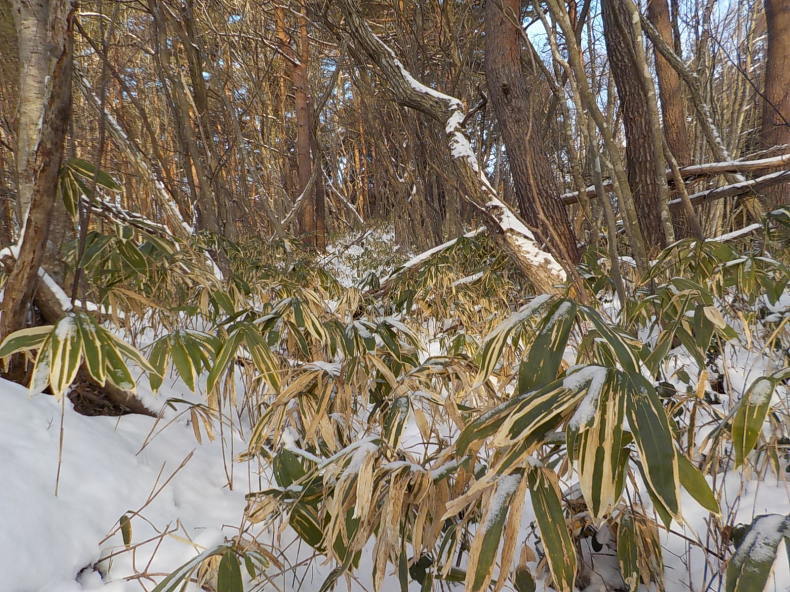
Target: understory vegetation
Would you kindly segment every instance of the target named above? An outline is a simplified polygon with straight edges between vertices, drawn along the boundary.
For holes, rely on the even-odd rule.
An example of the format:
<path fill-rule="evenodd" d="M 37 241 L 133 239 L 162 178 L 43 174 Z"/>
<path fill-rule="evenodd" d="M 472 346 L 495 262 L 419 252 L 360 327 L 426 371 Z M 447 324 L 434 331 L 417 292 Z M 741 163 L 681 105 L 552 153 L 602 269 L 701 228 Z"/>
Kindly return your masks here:
<path fill-rule="evenodd" d="M 250 492 L 242 527 L 225 545 L 208 549 L 157 585 L 155 591 L 179 590 L 188 580 L 222 592 L 261 589 L 290 568 L 279 551 L 283 538 L 296 537 L 335 566 L 320 588 L 325 591 L 359 570 L 362 550 L 373 546 L 367 565 L 377 587 L 394 572 L 404 591 L 416 581 L 424 591 L 461 581 L 467 590 L 535 590 L 535 578 L 560 592 L 597 583 L 626 591 L 651 582 L 663 588 L 662 536 L 695 522 L 705 530 L 682 529 L 688 556 L 701 555 L 712 570 L 704 577 L 730 591 L 762 590 L 789 526 L 787 516 L 759 516 L 750 524 L 733 523 L 732 474 L 743 480 L 785 481 L 788 469 L 787 211 L 767 217 L 759 233 L 726 241 L 682 240 L 662 251 L 645 277 L 634 271 L 625 278 L 631 298 L 619 303 L 604 254 L 589 248 L 579 269 L 583 281 L 574 293 L 532 296 L 524 281 L 491 246 L 486 234 L 461 239 L 412 269 L 407 265 L 379 275 L 352 268 L 385 266 L 391 254 L 337 251 L 317 259 L 290 243 L 225 244 L 232 272 L 227 283 L 212 278 L 195 249 L 213 245 L 170 242 L 129 226 L 89 233 L 82 257 L 93 314 L 75 306 L 54 324 L 24 329 L 9 336 L 0 347 L 0 358 L 24 351 L 33 365 L 30 388 L 63 397 L 83 367 L 97 382 L 131 390 L 144 374 L 153 391 L 175 375 L 199 398 L 160 400 L 190 417 L 196 440 L 242 436 L 247 450 L 228 455 L 228 462 L 246 463 L 262 488 Z M 134 515 L 120 521 L 129 553 L 134 547 Z M 609 551 L 608 569 L 595 564 L 600 550 Z"/>

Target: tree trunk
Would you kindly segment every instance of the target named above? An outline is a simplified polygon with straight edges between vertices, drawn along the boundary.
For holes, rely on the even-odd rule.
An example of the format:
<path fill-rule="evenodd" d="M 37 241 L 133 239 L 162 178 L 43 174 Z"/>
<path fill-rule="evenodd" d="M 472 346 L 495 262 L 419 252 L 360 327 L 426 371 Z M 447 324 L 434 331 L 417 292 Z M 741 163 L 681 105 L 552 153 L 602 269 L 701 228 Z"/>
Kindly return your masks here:
<path fill-rule="evenodd" d="M 521 61 L 520 0 L 504 0 L 500 3 L 490 0 L 486 4 L 485 23 L 485 73 L 490 97 L 503 139 L 521 213 L 527 223 L 540 239 L 547 243 L 553 254 L 562 261 L 577 263 L 579 255 L 575 236 L 561 201 L 557 199 L 558 192 L 551 161 L 545 148 L 544 132 L 541 128 L 540 105 L 549 98 L 537 89 L 545 88 L 536 71 L 522 72 Z"/>
<path fill-rule="evenodd" d="M 0 318 L 0 339 L 23 327 L 27 309 L 31 301 L 37 281 L 37 274 L 43 260 L 57 192 L 56 188 L 71 108 L 72 46 L 72 22 L 75 4 L 74 0 L 42 0 L 35 2 L 15 0 L 14 8 L 19 44 L 19 67 L 20 85 L 27 89 L 20 101 L 19 137 L 24 139 L 18 146 L 17 160 L 25 166 L 18 169 L 20 178 L 18 193 L 21 211 L 25 212 L 23 233 L 16 264 L 6 283 Z M 29 118 L 36 115 L 36 121 L 32 124 Z"/>
<path fill-rule="evenodd" d="M 765 5 L 767 32 L 767 43 L 764 100 L 763 107 L 761 136 L 764 147 L 768 147 L 790 143 L 790 4 L 785 0 L 765 0 Z M 790 202 L 790 185 L 778 185 L 765 192 L 767 206 L 773 209 Z"/>
<path fill-rule="evenodd" d="M 647 107 L 648 97 L 637 60 L 635 45 L 639 41 L 635 38 L 628 11 L 623 2 L 632 0 L 603 0 L 602 11 L 607 52 L 622 109 L 626 140 L 626 159 L 628 180 L 633 194 L 640 227 L 649 250 L 653 252 L 667 245 L 666 236 L 662 225 L 660 196 L 662 192 L 661 184 L 665 184 L 663 172 L 660 177 L 656 175 L 656 162 L 663 159 L 663 154 L 657 153 L 652 134 L 651 123 Z"/>
<path fill-rule="evenodd" d="M 299 191 L 303 192 L 308 186 L 313 167 L 318 165 L 313 162 L 312 151 L 312 130 L 311 122 L 312 108 L 309 81 L 309 42 L 306 16 L 300 16 L 298 26 L 298 46 L 299 64 L 292 68 L 297 133 L 296 144 L 297 172 Z M 317 247 L 316 224 L 315 189 L 311 188 L 307 192 L 300 216 L 301 228 L 307 246 L 313 248 Z"/>
<path fill-rule="evenodd" d="M 668 61 L 654 48 L 656 71 L 658 82 L 664 131 L 668 146 L 680 167 L 689 165 L 692 161 L 691 147 L 686 125 L 686 112 L 683 89 L 680 77 Z M 667 0 L 649 0 L 647 8 L 647 14 L 650 21 L 667 44 L 673 44 L 673 35 L 669 9 Z"/>

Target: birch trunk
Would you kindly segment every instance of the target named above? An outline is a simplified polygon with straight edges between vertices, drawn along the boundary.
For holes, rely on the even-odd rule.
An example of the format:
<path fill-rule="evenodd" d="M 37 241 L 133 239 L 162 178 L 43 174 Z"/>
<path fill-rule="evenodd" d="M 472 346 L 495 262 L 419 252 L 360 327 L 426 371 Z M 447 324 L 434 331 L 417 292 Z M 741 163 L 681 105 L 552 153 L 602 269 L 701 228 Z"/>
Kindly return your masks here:
<path fill-rule="evenodd" d="M 14 8 L 19 46 L 19 78 L 21 91 L 18 130 L 19 143 L 17 149 L 20 211 L 24 213 L 18 260 L 5 285 L 0 320 L 0 339 L 24 326 L 26 313 L 36 287 L 38 270 L 43 260 L 57 194 L 57 180 L 62 159 L 71 106 L 72 44 L 72 23 L 75 5 L 74 0 L 39 0 L 33 1 L 15 0 Z"/>

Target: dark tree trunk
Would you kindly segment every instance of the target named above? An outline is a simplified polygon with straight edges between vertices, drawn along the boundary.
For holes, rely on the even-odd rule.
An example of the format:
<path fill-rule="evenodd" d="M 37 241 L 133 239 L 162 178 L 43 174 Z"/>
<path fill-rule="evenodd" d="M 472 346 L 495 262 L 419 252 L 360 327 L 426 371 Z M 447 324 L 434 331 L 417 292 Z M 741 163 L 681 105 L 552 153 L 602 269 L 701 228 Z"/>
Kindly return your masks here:
<path fill-rule="evenodd" d="M 767 48 L 765 78 L 765 84 L 761 134 L 764 147 L 768 147 L 790 143 L 790 4 L 785 0 L 765 0 L 765 5 L 767 32 Z M 790 184 L 782 184 L 772 188 L 765 193 L 767 205 L 772 209 L 790 202 Z"/>
<path fill-rule="evenodd" d="M 299 64 L 293 67 L 292 72 L 295 102 L 295 113 L 297 130 L 296 149 L 298 183 L 300 194 L 307 187 L 312 173 L 313 166 L 311 132 L 311 100 L 309 82 L 309 42 L 306 18 L 300 15 L 298 28 Z M 304 235 L 305 243 L 310 247 L 316 248 L 316 224 L 315 215 L 314 190 L 310 190 L 305 197 L 305 202 L 300 211 L 301 231 Z"/>
<path fill-rule="evenodd" d="M 639 224 L 648 249 L 653 252 L 666 246 L 666 236 L 661 222 L 659 196 L 661 192 L 655 170 L 655 162 L 659 157 L 655 151 L 647 105 L 648 97 L 642 81 L 635 50 L 635 40 L 628 11 L 622 2 L 632 0 L 603 0 L 602 11 L 607 52 L 622 110 L 626 141 L 626 165 L 629 184 L 633 195 Z"/>
<path fill-rule="evenodd" d="M 545 87 L 540 81 L 538 72 L 530 68 L 521 69 L 521 32 L 517 25 L 520 20 L 520 0 L 504 0 L 500 2 L 488 0 L 485 14 L 485 71 L 490 98 L 503 139 L 514 184 L 519 208 L 524 219 L 541 240 L 545 241 L 552 253 L 561 260 L 572 264 L 578 261 L 579 255 L 575 236 L 563 205 L 558 198 L 558 190 L 551 163 L 545 147 L 540 106 L 548 99 Z"/>

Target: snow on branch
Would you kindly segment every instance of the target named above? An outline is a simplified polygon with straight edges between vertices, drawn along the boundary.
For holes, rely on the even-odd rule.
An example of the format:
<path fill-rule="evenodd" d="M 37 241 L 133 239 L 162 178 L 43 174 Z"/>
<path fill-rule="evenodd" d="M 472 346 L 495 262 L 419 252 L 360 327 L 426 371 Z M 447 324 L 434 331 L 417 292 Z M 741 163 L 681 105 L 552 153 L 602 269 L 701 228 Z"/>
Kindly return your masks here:
<path fill-rule="evenodd" d="M 790 152 L 773 157 L 743 161 L 744 160 L 697 164 L 680 168 L 681 175 L 685 180 L 692 177 L 709 176 L 730 173 L 740 173 L 768 169 L 790 164 Z M 561 196 L 562 201 L 566 204 L 578 203 L 579 192 L 568 192 Z M 588 186 L 584 192 L 587 198 L 593 198 L 597 196 L 595 186 Z M 612 180 L 606 179 L 604 183 L 605 190 L 613 190 Z M 667 179 L 672 177 L 672 169 L 666 169 Z"/>

